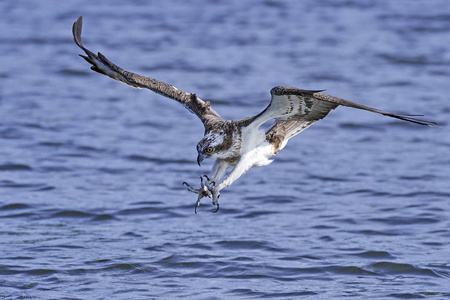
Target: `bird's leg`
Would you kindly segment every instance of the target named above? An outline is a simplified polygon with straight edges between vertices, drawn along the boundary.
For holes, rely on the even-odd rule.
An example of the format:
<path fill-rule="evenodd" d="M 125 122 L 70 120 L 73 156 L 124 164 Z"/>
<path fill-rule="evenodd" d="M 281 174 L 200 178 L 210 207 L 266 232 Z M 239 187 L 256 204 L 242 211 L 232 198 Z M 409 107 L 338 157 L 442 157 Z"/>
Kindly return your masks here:
<path fill-rule="evenodd" d="M 201 194 L 199 194 L 198 198 L 195 204 L 195 214 L 197 214 L 197 209 L 200 205 L 200 202 L 201 198 L 205 197 Z"/>
<path fill-rule="evenodd" d="M 207 181 L 205 185 L 208 190 L 208 194 L 209 193 L 208 197 L 212 198 L 212 203 L 214 206 L 215 204 L 217 208 L 214 210 L 212 210 L 213 213 L 217 213 L 219 210 L 219 204 L 218 200 L 220 196 L 220 194 L 218 190 L 217 190 L 215 186 L 215 182 L 210 180 L 206 175 L 204 176 L 207 180 Z M 202 184 L 203 186 L 203 181 Z"/>
<path fill-rule="evenodd" d="M 215 204 L 217 208 L 211 212 L 216 213 L 219 211 L 219 204 L 218 200 L 220 196 L 220 195 L 219 191 L 213 190 L 212 195 L 212 203 L 214 206 Z"/>

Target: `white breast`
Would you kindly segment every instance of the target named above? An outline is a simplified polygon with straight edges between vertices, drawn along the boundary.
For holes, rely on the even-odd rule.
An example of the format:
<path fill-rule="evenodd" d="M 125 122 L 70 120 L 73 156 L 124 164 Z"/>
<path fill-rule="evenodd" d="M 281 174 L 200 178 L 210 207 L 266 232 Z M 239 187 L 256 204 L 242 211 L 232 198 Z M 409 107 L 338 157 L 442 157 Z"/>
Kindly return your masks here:
<path fill-rule="evenodd" d="M 242 130 L 242 138 L 241 157 L 246 156 L 246 159 L 248 159 L 252 166 L 264 166 L 269 164 L 273 161 L 268 159 L 274 155 L 274 150 L 272 146 L 266 139 L 265 133 L 263 130 L 250 127 L 243 127 Z"/>

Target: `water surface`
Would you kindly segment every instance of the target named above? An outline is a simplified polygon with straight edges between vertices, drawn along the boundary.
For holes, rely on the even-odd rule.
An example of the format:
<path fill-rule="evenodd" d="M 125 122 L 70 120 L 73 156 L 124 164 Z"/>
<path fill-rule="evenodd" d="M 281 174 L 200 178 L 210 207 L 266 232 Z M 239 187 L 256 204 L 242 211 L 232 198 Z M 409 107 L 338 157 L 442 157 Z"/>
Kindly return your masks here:
<path fill-rule="evenodd" d="M 450 11 L 447 1 L 96 1 L 20 1 L 1 1 L 0 42 L 1 57 L 0 82 L 0 297 L 6 299 L 147 299 L 155 298 L 224 299 L 260 299 L 419 298 L 442 299 L 449 296 L 450 188 L 448 114 Z M 145 90 L 136 90 L 90 71 L 72 40 L 70 27 L 79 15 L 84 15 L 84 42 L 91 50 L 100 51 L 123 68 L 167 81 L 210 102 L 224 118 L 237 119 L 258 113 L 270 102 L 269 90 L 276 85 L 291 85 L 308 89 L 327 89 L 327 93 L 397 113 L 423 114 L 440 124 L 441 128 L 427 128 L 356 110 L 339 108 L 289 143 L 270 166 L 252 170 L 221 193 L 221 212 L 210 214 L 211 204 L 205 201 L 194 216 L 195 196 L 180 186 L 184 180 L 198 185 L 200 175 L 208 173 L 213 162 L 197 167 L 195 145 L 204 133 L 201 122 L 176 103 Z"/>

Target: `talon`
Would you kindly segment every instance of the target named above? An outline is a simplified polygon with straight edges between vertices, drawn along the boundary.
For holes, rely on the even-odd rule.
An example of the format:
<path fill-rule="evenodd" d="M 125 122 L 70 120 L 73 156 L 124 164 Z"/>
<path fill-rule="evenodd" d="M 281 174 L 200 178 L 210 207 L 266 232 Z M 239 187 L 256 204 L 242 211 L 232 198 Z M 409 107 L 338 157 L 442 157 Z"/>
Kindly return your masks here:
<path fill-rule="evenodd" d="M 213 190 L 212 195 L 213 196 L 212 199 L 212 204 L 217 206 L 218 207 L 214 210 L 212 210 L 213 213 L 217 213 L 219 211 L 220 205 L 219 207 L 219 202 L 218 200 L 220 196 L 220 192 L 219 191 Z"/>
<path fill-rule="evenodd" d="M 215 181 L 211 181 L 211 179 L 206 175 L 201 176 L 204 177 L 207 179 L 207 183 L 205 184 L 209 187 L 208 188 L 211 186 L 215 186 Z"/>
<path fill-rule="evenodd" d="M 188 190 L 188 191 L 192 192 L 196 194 L 200 194 L 201 193 L 200 189 L 197 189 L 193 187 L 189 184 L 187 182 L 183 182 L 182 185 L 186 185 Z"/>
<path fill-rule="evenodd" d="M 210 210 L 214 213 L 217 213 L 219 210 L 219 204 L 218 201 L 215 205 L 217 206 L 216 210 Z"/>
<path fill-rule="evenodd" d="M 197 214 L 197 208 L 199 207 L 200 203 L 198 200 L 195 204 L 195 214 Z"/>
<path fill-rule="evenodd" d="M 197 214 L 197 209 L 200 205 L 201 198 L 205 197 L 203 196 L 200 192 L 197 200 L 195 204 L 195 214 Z"/>

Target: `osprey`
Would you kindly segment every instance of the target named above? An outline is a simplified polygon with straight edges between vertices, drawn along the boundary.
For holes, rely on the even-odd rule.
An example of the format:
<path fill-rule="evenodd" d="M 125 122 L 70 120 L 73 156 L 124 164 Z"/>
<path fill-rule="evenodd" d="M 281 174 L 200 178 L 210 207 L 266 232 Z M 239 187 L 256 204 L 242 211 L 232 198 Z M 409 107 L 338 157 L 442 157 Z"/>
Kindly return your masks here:
<path fill-rule="evenodd" d="M 215 163 L 209 176 L 205 175 L 201 177 L 201 188 L 195 188 L 183 181 L 188 190 L 199 195 L 195 205 L 195 214 L 203 196 L 212 198 L 212 204 L 216 206 L 215 213 L 219 210 L 219 200 L 220 191 L 229 186 L 251 168 L 259 166 L 266 166 L 272 162 L 271 158 L 287 145 L 288 140 L 306 129 L 318 120 L 322 119 L 332 110 L 340 105 L 372 112 L 414 123 L 427 126 L 433 126 L 437 123 L 415 118 L 410 115 L 400 115 L 387 112 L 333 96 L 322 94 L 322 90 L 307 90 L 289 86 L 277 86 L 271 89 L 271 103 L 259 114 L 236 121 L 224 120 L 216 111 L 211 108 L 210 102 L 202 100 L 192 93 L 187 93 L 167 83 L 148 77 L 126 71 L 111 62 L 101 53 L 95 54 L 83 46 L 81 38 L 82 24 L 81 15 L 73 25 L 73 35 L 75 43 L 88 55 L 79 55 L 92 65 L 92 70 L 105 75 L 136 88 L 145 88 L 181 103 L 201 120 L 205 129 L 204 136 L 197 145 L 197 162 L 199 166 L 205 158 L 216 158 Z M 266 132 L 259 127 L 270 120 L 274 120 L 272 125 Z M 233 168 L 225 178 L 226 170 Z"/>

